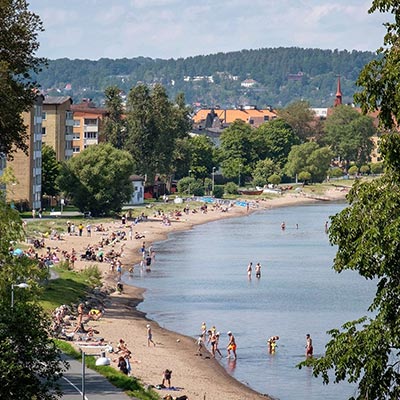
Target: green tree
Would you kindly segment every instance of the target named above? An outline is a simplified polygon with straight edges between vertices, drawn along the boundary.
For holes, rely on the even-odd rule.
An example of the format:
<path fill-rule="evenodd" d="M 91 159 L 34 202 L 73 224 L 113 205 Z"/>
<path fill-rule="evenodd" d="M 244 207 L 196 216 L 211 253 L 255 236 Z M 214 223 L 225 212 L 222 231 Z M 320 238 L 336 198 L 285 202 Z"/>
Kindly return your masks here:
<path fill-rule="evenodd" d="M 367 399 L 398 399 L 400 395 L 400 377 L 398 370 L 400 351 L 400 318 L 399 314 L 400 298 L 399 272 L 400 268 L 400 219 L 398 210 L 400 209 L 400 163 L 397 155 L 400 148 L 400 135 L 396 133 L 382 136 L 381 151 L 384 157 L 386 169 L 384 175 L 371 181 L 365 182 L 357 180 L 347 196 L 349 206 L 332 218 L 329 234 L 331 243 L 338 246 L 333 268 L 339 273 L 345 270 L 354 270 L 368 280 L 377 279 L 377 292 L 368 310 L 374 315 L 343 324 L 342 329 L 332 329 L 329 333 L 332 337 L 326 347 L 325 355 L 319 359 L 308 360 L 306 364 L 313 365 L 313 375 L 321 374 L 326 384 L 332 379 L 336 382 L 347 380 L 358 384 L 358 394 L 352 398 L 359 400 Z M 334 377 L 328 373 L 331 369 L 334 373 Z"/>
<path fill-rule="evenodd" d="M 278 111 L 278 116 L 286 122 L 286 123 L 290 125 L 294 132 L 303 142 L 307 140 L 315 135 L 314 124 L 315 126 L 315 112 L 311 110 L 310 105 L 307 101 L 295 101 L 283 109 Z"/>
<path fill-rule="evenodd" d="M 348 174 L 351 175 L 357 175 L 358 171 L 359 173 L 359 169 L 356 165 L 352 165 L 348 170 Z"/>
<path fill-rule="evenodd" d="M 126 131 L 125 121 L 123 118 L 124 109 L 123 108 L 122 99 L 120 94 L 121 90 L 116 86 L 111 86 L 106 88 L 104 93 L 105 97 L 105 107 L 108 113 L 105 119 L 100 135 L 105 142 L 112 144 L 115 148 L 121 149 L 124 147 Z"/>
<path fill-rule="evenodd" d="M 399 100 L 400 86 L 400 54 L 398 50 L 398 44 L 400 37 L 400 23 L 398 19 L 400 12 L 400 5 L 398 1 L 394 0 L 374 0 L 368 13 L 381 12 L 390 13 L 395 16 L 394 21 L 388 22 L 384 24 L 387 30 L 384 40 L 383 46 L 377 50 L 378 57 L 366 64 L 362 70 L 356 82 L 358 86 L 363 87 L 361 91 L 355 94 L 354 99 L 360 104 L 364 113 L 379 111 L 379 122 L 382 127 L 389 130 L 396 126 L 400 120 L 400 104 Z"/>
<path fill-rule="evenodd" d="M 299 173 L 298 177 L 299 181 L 305 182 L 304 183 L 312 179 L 311 173 L 310 173 L 306 171 L 303 171 Z"/>
<path fill-rule="evenodd" d="M 60 165 L 56 158 L 56 154 L 53 148 L 43 143 L 42 148 L 42 195 L 53 196 L 57 195 L 59 191 L 56 181 L 60 173 Z"/>
<path fill-rule="evenodd" d="M 203 136 L 196 136 L 188 138 L 190 155 L 190 168 L 197 178 L 203 179 L 210 175 L 212 168 L 217 164 L 214 160 L 214 155 L 215 151 L 214 146 L 211 140 L 207 137 L 202 135 Z"/>
<path fill-rule="evenodd" d="M 176 147 L 177 140 L 185 137 L 189 133 L 186 130 L 188 126 L 188 115 L 189 109 L 183 106 L 181 97 L 178 98 L 179 104 L 174 104 L 168 100 L 168 97 L 165 89 L 162 85 L 158 84 L 150 91 L 148 87 L 142 84 L 131 89 L 128 96 L 127 107 L 127 138 L 125 147 L 132 155 L 138 168 L 137 172 L 147 176 L 149 182 L 153 181 L 156 174 L 171 174 L 174 169 L 173 155 Z"/>
<path fill-rule="evenodd" d="M 58 398 L 60 394 L 57 388 L 57 381 L 67 365 L 60 361 L 60 353 L 49 336 L 50 321 L 45 313 L 38 305 L 37 301 L 40 290 L 39 282 L 46 277 L 47 271 L 39 266 L 36 260 L 25 257 L 15 257 L 9 248 L 10 243 L 23 241 L 25 237 L 22 226 L 22 222 L 17 211 L 13 210 L 5 203 L 4 198 L 0 198 L 0 205 L 0 320 L 0 350 L 1 354 L 0 369 L 1 380 L 0 391 L 0 398 L 21 399 L 39 399 L 52 400 Z M 10 304 L 11 298 L 12 285 L 21 283 L 26 283 L 30 286 L 26 289 L 14 288 L 15 300 L 12 309 Z"/>
<path fill-rule="evenodd" d="M 370 164 L 370 169 L 372 174 L 379 174 L 383 172 L 383 163 L 381 162 L 377 163 L 374 163 Z"/>
<path fill-rule="evenodd" d="M 251 137 L 252 131 L 251 126 L 243 121 L 237 120 L 231 124 L 228 128 L 223 131 L 220 138 L 221 144 L 219 151 L 219 156 L 221 161 L 222 171 L 227 178 L 236 178 L 241 174 L 244 178 L 251 168 L 251 164 L 255 159 L 255 154 L 253 150 L 253 145 Z"/>
<path fill-rule="evenodd" d="M 362 164 L 369 161 L 371 152 L 374 146 L 371 138 L 376 132 L 372 118 L 361 114 L 354 109 L 348 106 L 343 105 L 334 108 L 333 112 L 328 118 L 325 123 L 325 130 L 326 134 L 323 138 L 323 143 L 330 146 L 338 158 L 345 162 L 347 169 L 350 162 L 354 162 L 358 164 Z"/>
<path fill-rule="evenodd" d="M 281 176 L 277 174 L 272 174 L 272 175 L 268 177 L 268 182 L 274 185 L 278 185 L 281 181 Z"/>
<path fill-rule="evenodd" d="M 26 0 L 0 0 L 0 94 L 3 99 L 8 99 L 0 103 L 0 152 L 12 158 L 12 153 L 19 149 L 26 151 L 27 147 L 25 142 L 27 137 L 26 128 L 23 121 L 21 113 L 30 110 L 37 93 L 36 82 L 32 79 L 32 74 L 39 71 L 41 65 L 45 63 L 45 59 L 34 57 L 39 47 L 37 36 L 43 30 L 40 18 L 29 10 Z"/>
<path fill-rule="evenodd" d="M 332 151 L 327 147 L 321 148 L 316 142 L 309 142 L 302 144 L 293 146 L 289 154 L 288 159 L 284 170 L 287 175 L 293 178 L 301 172 L 310 172 L 313 182 L 321 182 L 326 178 L 333 155 Z"/>
<path fill-rule="evenodd" d="M 271 159 L 267 159 L 258 161 L 255 166 L 254 170 L 252 174 L 253 180 L 257 186 L 261 186 L 265 185 L 268 181 L 269 177 L 274 174 L 280 175 L 281 170 L 277 164 Z"/>
<path fill-rule="evenodd" d="M 128 152 L 116 149 L 110 144 L 103 143 L 95 146 L 90 146 L 78 155 L 69 160 L 62 165 L 61 172 L 58 182 L 60 188 L 72 201 L 81 211 L 89 211 L 95 216 L 113 211 L 119 212 L 123 204 L 129 200 L 133 190 L 132 184 L 129 179 L 134 170 L 134 163 L 132 157 Z"/>
<path fill-rule="evenodd" d="M 285 165 L 289 153 L 292 147 L 293 146 L 300 143 L 298 136 L 294 132 L 292 128 L 284 121 L 280 119 L 277 119 L 270 122 L 265 123 L 255 130 L 252 136 L 255 150 L 259 160 L 260 159 L 270 158 L 281 167 Z"/>

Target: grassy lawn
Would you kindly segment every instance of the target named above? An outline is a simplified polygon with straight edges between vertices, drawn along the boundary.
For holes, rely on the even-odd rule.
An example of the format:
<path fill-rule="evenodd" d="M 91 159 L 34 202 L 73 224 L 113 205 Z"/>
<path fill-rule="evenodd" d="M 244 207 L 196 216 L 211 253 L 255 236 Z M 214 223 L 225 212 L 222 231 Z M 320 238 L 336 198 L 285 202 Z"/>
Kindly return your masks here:
<path fill-rule="evenodd" d="M 45 310 L 50 312 L 60 305 L 65 304 L 77 303 L 88 294 L 91 289 L 100 283 L 100 274 L 98 270 L 95 266 L 88 266 L 85 271 L 80 272 L 72 271 L 62 267 L 62 265 L 58 267 L 54 267 L 54 271 L 59 275 L 58 279 L 48 281 L 44 288 L 40 303 Z"/>

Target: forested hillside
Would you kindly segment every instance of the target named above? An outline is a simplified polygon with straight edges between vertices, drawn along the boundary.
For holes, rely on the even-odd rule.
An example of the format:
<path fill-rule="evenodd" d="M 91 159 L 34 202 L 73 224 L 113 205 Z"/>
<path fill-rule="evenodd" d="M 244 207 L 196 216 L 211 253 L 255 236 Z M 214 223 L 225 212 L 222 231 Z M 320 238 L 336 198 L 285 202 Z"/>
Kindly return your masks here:
<path fill-rule="evenodd" d="M 93 98 L 99 105 L 102 101 L 104 89 L 111 85 L 117 85 L 126 93 L 139 82 L 150 84 L 157 82 L 163 83 L 171 97 L 182 91 L 185 95 L 187 102 L 211 106 L 231 107 L 240 104 L 255 104 L 261 107 L 268 105 L 282 107 L 293 101 L 301 99 L 309 101 L 313 107 L 326 107 L 332 105 L 336 89 L 337 74 L 341 76 L 343 99 L 345 103 L 352 102 L 352 96 L 356 90 L 355 81 L 362 67 L 376 56 L 370 52 L 291 48 L 270 48 L 272 49 L 245 50 L 234 52 L 167 60 L 140 57 L 129 59 L 101 59 L 97 61 L 61 59 L 49 61 L 49 66 L 36 77 L 44 90 L 52 94 L 59 93 L 71 95 L 76 103 L 83 97 Z M 243 87 L 242 82 L 251 78 L 250 87 Z"/>

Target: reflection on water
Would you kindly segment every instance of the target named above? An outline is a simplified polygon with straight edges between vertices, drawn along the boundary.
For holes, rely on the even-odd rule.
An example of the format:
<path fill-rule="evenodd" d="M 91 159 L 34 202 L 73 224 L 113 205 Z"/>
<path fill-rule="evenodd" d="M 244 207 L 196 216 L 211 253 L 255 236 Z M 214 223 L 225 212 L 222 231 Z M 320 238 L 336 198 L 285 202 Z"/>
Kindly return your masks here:
<path fill-rule="evenodd" d="M 309 368 L 297 369 L 296 365 L 304 359 L 305 333 L 311 333 L 315 354 L 323 354 L 325 344 L 329 338 L 326 331 L 365 314 L 374 292 L 374 283 L 366 281 L 353 272 L 347 271 L 337 275 L 331 268 L 336 249 L 330 245 L 325 230 L 325 221 L 344 207 L 339 204 L 324 204 L 270 210 L 239 218 L 215 222 L 200 226 L 190 231 L 176 233 L 168 240 L 155 246 L 157 251 L 157 260 L 150 274 L 135 268 L 134 277 L 127 277 L 126 281 L 148 289 L 140 309 L 167 328 L 195 337 L 200 333 L 201 322 L 206 321 L 209 328 L 214 324 L 221 333 L 220 348 L 224 356 L 227 340 L 226 332 L 230 330 L 234 333 L 238 346 L 238 360 L 233 365 L 225 359 L 220 362 L 234 377 L 259 391 L 283 400 L 306 399 L 344 399 L 354 393 L 354 388 L 346 384 L 323 386 L 321 379 L 313 378 Z M 260 261 L 262 268 L 261 279 L 255 279 L 254 270 L 250 281 L 247 275 L 247 266 L 251 260 L 254 266 Z M 267 352 L 267 340 L 272 334 L 280 337 L 275 354 L 271 355 Z M 285 220 L 285 230 L 281 229 L 281 222 Z"/>

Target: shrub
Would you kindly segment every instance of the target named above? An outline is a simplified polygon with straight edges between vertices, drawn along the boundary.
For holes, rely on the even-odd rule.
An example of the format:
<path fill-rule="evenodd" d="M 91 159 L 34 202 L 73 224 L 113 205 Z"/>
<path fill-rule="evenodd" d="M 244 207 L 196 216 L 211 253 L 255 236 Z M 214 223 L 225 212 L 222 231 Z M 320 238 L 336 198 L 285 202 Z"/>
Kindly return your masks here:
<path fill-rule="evenodd" d="M 360 168 L 360 173 L 365 174 L 369 174 L 370 170 L 370 167 L 367 165 L 362 165 Z"/>
<path fill-rule="evenodd" d="M 383 172 L 383 163 L 381 162 L 377 163 L 372 163 L 370 166 L 371 173 L 375 174 L 379 174 Z"/>
<path fill-rule="evenodd" d="M 214 191 L 213 196 L 217 198 L 223 198 L 224 192 L 224 186 L 222 185 L 215 185 L 214 187 Z"/>
<path fill-rule="evenodd" d="M 329 169 L 329 176 L 335 178 L 339 178 L 343 177 L 344 174 L 342 169 L 338 167 L 334 168 L 333 167 L 330 171 Z"/>
<path fill-rule="evenodd" d="M 225 184 L 225 193 L 230 194 L 238 194 L 238 185 L 237 185 L 233 182 L 229 182 Z"/>
<path fill-rule="evenodd" d="M 355 175 L 357 174 L 359 170 L 357 166 L 355 165 L 351 166 L 348 170 L 348 174 L 351 175 Z"/>
<path fill-rule="evenodd" d="M 281 177 L 279 175 L 275 174 L 271 175 L 268 179 L 268 182 L 274 185 L 278 185 L 281 181 Z"/>
<path fill-rule="evenodd" d="M 311 179 L 311 173 L 310 173 L 306 171 L 303 171 L 299 173 L 298 178 L 299 180 L 303 182 L 310 181 Z"/>

